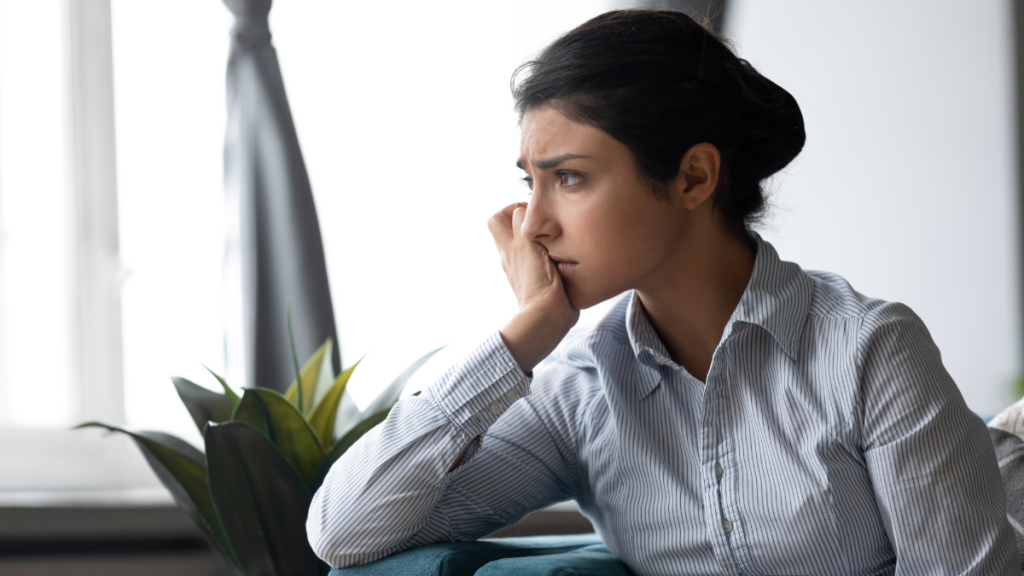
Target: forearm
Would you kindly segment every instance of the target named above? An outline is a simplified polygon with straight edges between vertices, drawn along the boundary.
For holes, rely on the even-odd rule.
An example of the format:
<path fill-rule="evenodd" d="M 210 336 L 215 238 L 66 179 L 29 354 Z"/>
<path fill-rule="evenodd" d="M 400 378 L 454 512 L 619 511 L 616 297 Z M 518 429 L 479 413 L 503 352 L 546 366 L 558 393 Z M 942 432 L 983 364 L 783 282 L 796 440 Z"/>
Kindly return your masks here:
<path fill-rule="evenodd" d="M 499 331 L 509 351 L 524 372 L 529 373 L 555 349 L 578 319 L 579 311 L 542 305 L 528 305 L 521 310 Z"/>
<path fill-rule="evenodd" d="M 498 334 L 494 334 L 464 361 L 455 366 L 420 396 L 403 398 L 384 421 L 359 440 L 333 467 L 313 500 L 307 522 L 307 532 L 311 544 L 320 557 L 335 567 L 364 563 L 396 552 L 411 546 L 448 540 L 451 530 L 442 514 L 435 514 L 438 503 L 451 479 L 457 476 L 466 457 L 453 468 L 460 455 L 475 438 L 482 435 L 514 399 L 529 394 L 529 383 L 503 345 Z"/>

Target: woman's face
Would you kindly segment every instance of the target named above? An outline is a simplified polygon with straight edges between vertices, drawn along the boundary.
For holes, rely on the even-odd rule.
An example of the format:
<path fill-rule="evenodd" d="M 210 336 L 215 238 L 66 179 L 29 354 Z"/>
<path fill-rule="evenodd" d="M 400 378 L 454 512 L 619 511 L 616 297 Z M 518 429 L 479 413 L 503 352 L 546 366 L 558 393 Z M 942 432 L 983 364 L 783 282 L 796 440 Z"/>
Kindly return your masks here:
<path fill-rule="evenodd" d="M 521 152 L 518 164 L 526 173 L 525 179 L 532 189 L 521 231 L 525 238 L 542 243 L 553 261 L 568 263 L 557 266 L 570 301 L 578 309 L 587 308 L 631 288 L 643 288 L 656 277 L 658 269 L 678 250 L 687 218 L 682 203 L 673 196 L 667 201 L 657 199 L 646 184 L 640 181 L 632 154 L 626 146 L 598 128 L 574 122 L 548 105 L 527 111 L 521 123 Z"/>

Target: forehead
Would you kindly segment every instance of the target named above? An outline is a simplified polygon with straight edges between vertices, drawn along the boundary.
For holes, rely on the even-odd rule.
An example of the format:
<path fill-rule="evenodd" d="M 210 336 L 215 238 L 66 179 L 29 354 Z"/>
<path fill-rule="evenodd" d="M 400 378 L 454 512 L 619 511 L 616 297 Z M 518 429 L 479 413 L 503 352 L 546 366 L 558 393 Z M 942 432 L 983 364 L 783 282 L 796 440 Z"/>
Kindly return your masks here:
<path fill-rule="evenodd" d="M 539 160 L 567 154 L 590 156 L 597 156 L 615 140 L 598 128 L 571 120 L 550 106 L 543 106 L 529 110 L 525 113 L 521 122 L 521 139 L 520 162 L 532 164 Z"/>

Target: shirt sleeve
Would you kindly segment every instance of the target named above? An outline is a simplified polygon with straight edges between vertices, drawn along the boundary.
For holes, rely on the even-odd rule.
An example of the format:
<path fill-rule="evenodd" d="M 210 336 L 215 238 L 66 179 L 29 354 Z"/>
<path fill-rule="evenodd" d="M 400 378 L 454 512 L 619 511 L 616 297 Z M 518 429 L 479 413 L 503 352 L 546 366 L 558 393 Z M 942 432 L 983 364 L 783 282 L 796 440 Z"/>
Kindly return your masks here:
<path fill-rule="evenodd" d="M 364 435 L 334 465 L 312 501 L 307 520 L 307 535 L 315 553 L 334 568 L 366 563 L 404 550 L 433 543 L 472 540 L 511 524 L 533 510 L 571 497 L 568 478 L 574 475 L 571 463 L 565 457 L 567 439 L 551 437 L 550 429 L 525 399 L 542 374 L 533 379 L 526 376 L 509 352 L 497 330 L 419 396 L 401 398 L 384 421 Z M 448 471 L 461 452 L 477 438 L 453 470 Z"/>
<path fill-rule="evenodd" d="M 1005 496 L 991 441 L 982 420 L 969 410 L 954 382 L 943 366 L 939 351 L 922 321 L 907 305 L 887 302 L 865 317 L 859 339 L 862 424 L 862 445 L 878 506 L 897 559 L 896 576 L 935 574 L 980 575 L 1019 574 L 1019 563 L 1013 537 L 1005 515 Z"/>

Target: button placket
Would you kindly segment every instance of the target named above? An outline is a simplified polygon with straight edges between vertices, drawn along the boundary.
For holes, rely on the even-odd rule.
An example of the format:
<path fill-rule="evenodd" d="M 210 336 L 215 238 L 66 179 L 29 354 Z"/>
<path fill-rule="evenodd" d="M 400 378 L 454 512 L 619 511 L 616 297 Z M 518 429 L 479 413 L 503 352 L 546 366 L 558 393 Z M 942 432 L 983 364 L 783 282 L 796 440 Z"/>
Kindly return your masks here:
<path fill-rule="evenodd" d="M 713 538 L 716 556 L 723 566 L 733 569 L 737 566 L 737 555 L 731 535 L 740 527 L 726 514 L 733 510 L 730 504 L 732 499 L 728 491 L 728 483 L 723 482 L 725 467 L 731 454 L 728 427 L 728 395 L 729 379 L 727 361 L 729 356 L 723 342 L 714 354 L 706 382 L 703 423 L 704 427 L 707 471 L 715 475 L 707 478 L 705 499 L 708 512 L 708 528 L 718 533 Z M 714 523 L 713 517 L 718 515 L 718 522 Z M 711 510 L 715 510 L 719 514 L 714 514 Z"/>

